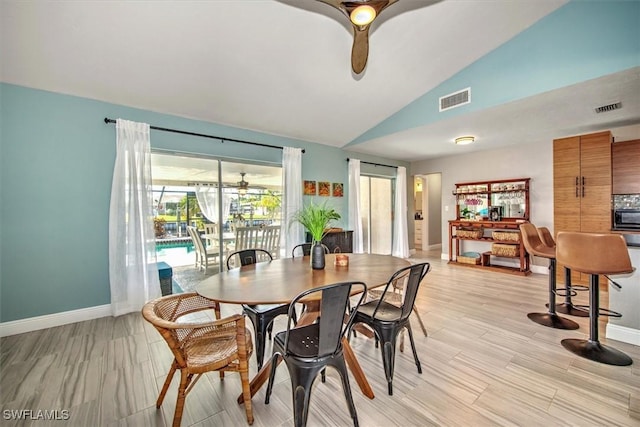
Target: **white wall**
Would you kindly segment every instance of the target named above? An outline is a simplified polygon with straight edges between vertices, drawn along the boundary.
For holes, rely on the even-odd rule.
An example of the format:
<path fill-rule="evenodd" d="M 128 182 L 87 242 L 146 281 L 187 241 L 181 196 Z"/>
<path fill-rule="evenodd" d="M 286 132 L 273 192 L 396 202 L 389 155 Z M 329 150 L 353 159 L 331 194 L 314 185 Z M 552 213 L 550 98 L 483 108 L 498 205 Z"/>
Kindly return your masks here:
<path fill-rule="evenodd" d="M 537 226 L 544 226 L 553 231 L 553 144 L 550 140 L 533 144 L 519 145 L 492 151 L 482 151 L 425 161 L 413 162 L 411 166 L 412 173 L 424 175 L 435 173 L 441 173 L 442 185 L 442 217 L 441 223 L 442 237 L 442 253 L 448 255 L 449 242 L 448 237 L 448 221 L 455 219 L 455 196 L 451 193 L 455 188 L 455 183 L 475 181 L 482 181 L 519 178 L 531 178 L 530 187 L 530 221 Z M 547 266 L 546 260 L 534 259 L 534 265 Z M 461 146 L 461 153 L 466 148 Z"/>

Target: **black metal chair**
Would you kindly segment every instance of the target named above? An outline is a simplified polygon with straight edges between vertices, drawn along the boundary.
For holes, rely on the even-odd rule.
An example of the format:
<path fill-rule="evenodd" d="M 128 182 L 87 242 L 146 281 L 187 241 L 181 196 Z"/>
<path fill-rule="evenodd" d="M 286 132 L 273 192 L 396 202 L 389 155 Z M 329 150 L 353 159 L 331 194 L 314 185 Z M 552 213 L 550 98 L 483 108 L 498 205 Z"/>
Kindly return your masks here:
<path fill-rule="evenodd" d="M 286 304 L 279 305 L 271 304 L 252 305 L 244 304 L 242 306 L 244 312 L 251 321 L 254 329 L 255 337 L 256 358 L 258 370 L 262 368 L 264 358 L 265 342 L 265 337 L 268 333 L 270 340 L 273 326 L 273 320 L 278 316 L 283 315 L 287 315 L 289 306 Z M 265 249 L 246 249 L 233 252 L 227 257 L 226 264 L 228 271 L 232 268 L 231 264 L 234 259 L 239 260 L 240 266 L 244 266 L 264 261 L 269 261 L 273 260 L 272 255 Z M 295 310 L 294 312 L 294 323 L 295 321 Z"/>
<path fill-rule="evenodd" d="M 418 373 L 423 373 L 417 353 L 409 318 L 413 309 L 419 286 L 423 279 L 431 268 L 429 263 L 421 263 L 399 269 L 388 281 L 379 299 L 373 300 L 361 305 L 356 312 L 354 323 L 364 323 L 373 329 L 377 339 L 382 343 L 380 345 L 385 373 L 388 384 L 388 391 L 389 395 L 393 394 L 392 384 L 394 372 L 395 352 L 397 337 L 403 329 L 407 329 Z M 386 292 L 393 292 L 392 284 L 399 278 L 408 274 L 404 290 L 405 296 L 401 305 L 392 304 L 385 300 Z"/>
<path fill-rule="evenodd" d="M 300 252 L 301 249 L 302 253 L 302 256 L 310 256 L 311 253 L 312 243 L 308 242 L 310 243 L 304 243 L 296 245 L 292 250 L 292 255 L 291 253 L 292 258 L 296 258 L 296 252 Z M 329 254 L 330 252 L 329 248 L 326 245 L 322 244 L 323 248 L 324 248 L 325 254 Z"/>
<path fill-rule="evenodd" d="M 289 319 L 287 330 L 276 334 L 274 338 L 272 363 L 265 401 L 268 405 L 272 389 L 278 358 L 282 358 L 288 368 L 291 384 L 295 426 L 306 426 L 312 386 L 315 379 L 328 365 L 335 368 L 340 375 L 345 396 L 354 425 L 358 425 L 357 415 L 350 388 L 347 369 L 344 357 L 342 343 L 353 323 L 356 310 L 362 302 L 366 293 L 366 285 L 362 282 L 342 282 L 311 289 L 300 294 L 289 304 Z M 291 323 L 295 315 L 295 304 L 320 297 L 320 316 L 317 321 L 311 324 L 291 329 Z M 348 310 L 349 296 L 360 292 L 360 297 L 353 310 Z M 348 312 L 348 317 L 344 316 Z"/>

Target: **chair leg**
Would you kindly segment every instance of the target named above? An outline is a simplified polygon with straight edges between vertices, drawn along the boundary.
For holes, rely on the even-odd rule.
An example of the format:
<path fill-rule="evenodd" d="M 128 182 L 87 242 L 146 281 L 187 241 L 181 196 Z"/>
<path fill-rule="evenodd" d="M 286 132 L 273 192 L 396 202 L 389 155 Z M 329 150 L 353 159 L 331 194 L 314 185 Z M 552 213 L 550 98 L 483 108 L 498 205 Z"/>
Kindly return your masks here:
<path fill-rule="evenodd" d="M 252 425 L 254 421 L 252 408 L 251 395 L 249 374 L 248 371 L 248 366 L 245 367 L 247 368 L 240 371 L 241 382 L 242 388 L 243 402 L 245 406 L 245 410 L 248 424 Z M 245 360 L 245 366 L 247 363 Z"/>
<path fill-rule="evenodd" d="M 264 358 L 265 342 L 265 337 L 267 329 L 263 316 L 258 316 L 251 312 L 245 310 L 245 313 L 250 320 L 253 326 L 255 339 L 255 350 L 258 372 L 262 367 Z"/>
<path fill-rule="evenodd" d="M 308 413 L 313 381 L 322 368 L 320 367 L 304 367 L 293 364 L 287 364 L 290 372 L 292 394 L 292 398 L 294 413 L 294 423 L 295 427 L 304 427 L 307 423 Z"/>
<path fill-rule="evenodd" d="M 190 380 L 190 375 L 184 369 L 180 371 L 181 375 L 180 383 L 177 398 L 173 421 L 173 427 L 180 427 L 183 410 L 188 387 Z"/>
<path fill-rule="evenodd" d="M 172 365 L 165 381 L 162 389 L 156 403 L 156 408 L 160 408 L 172 379 L 176 371 L 177 367 L 177 363 L 174 358 Z"/>
<path fill-rule="evenodd" d="M 358 427 L 359 423 L 358 422 L 357 414 L 350 387 L 346 365 L 344 357 L 336 357 L 332 363 L 332 367 L 333 365 L 339 373 L 342 382 L 344 394 L 346 399 L 349 411 L 354 423 L 354 427 Z M 324 368 L 322 372 L 325 372 Z"/>
<path fill-rule="evenodd" d="M 566 314 L 578 317 L 589 317 L 589 306 L 577 306 L 572 303 L 572 296 L 575 291 L 572 285 L 571 274 L 571 270 L 565 267 L 564 269 L 565 283 L 565 293 L 566 291 L 564 302 L 556 304 L 556 311 L 559 313 Z M 576 289 L 582 290 L 582 286 L 578 286 Z"/>
<path fill-rule="evenodd" d="M 276 371 L 278 364 L 278 359 L 281 355 L 278 353 L 274 353 L 272 357 L 271 364 L 270 373 L 266 391 L 265 398 L 265 404 L 269 404 L 270 396 L 272 391 L 274 379 Z"/>
<path fill-rule="evenodd" d="M 418 357 L 416 348 L 415 344 L 411 327 L 409 323 L 407 323 L 407 328 L 411 345 L 413 353 L 414 358 L 417 368 L 419 374 L 422 374 L 422 371 L 420 362 Z"/>
<path fill-rule="evenodd" d="M 598 319 L 600 310 L 599 305 L 599 276 L 593 273 L 590 277 L 589 301 L 590 311 L 590 331 L 588 340 L 574 339 L 563 339 L 560 344 L 566 349 L 577 355 L 590 360 L 605 364 L 619 366 L 627 366 L 633 363 L 632 359 L 624 353 L 614 348 L 603 345 L 599 342 L 598 323 Z"/>
<path fill-rule="evenodd" d="M 428 334 L 425 326 L 422 320 L 418 311 L 414 306 L 412 310 L 413 310 L 413 312 L 416 316 L 418 320 L 425 337 L 428 337 Z"/>
<path fill-rule="evenodd" d="M 388 330 L 387 329 L 376 331 L 380 334 L 381 347 L 380 345 L 382 356 L 384 369 L 388 385 L 388 394 L 393 396 L 393 391 L 392 384 L 394 371 L 395 353 L 397 331 Z"/>
<path fill-rule="evenodd" d="M 255 335 L 256 353 L 257 367 L 258 371 L 262 368 L 263 364 L 265 347 L 265 336 L 266 328 L 262 319 L 258 319 L 256 326 L 254 323 Z"/>
<path fill-rule="evenodd" d="M 574 330 L 579 328 L 579 324 L 575 322 L 557 315 L 556 310 L 555 298 L 556 292 L 556 280 L 555 276 L 556 268 L 556 259 L 550 257 L 548 287 L 548 295 L 549 300 L 547 313 L 528 313 L 527 317 L 531 320 L 541 325 L 558 329 Z"/>

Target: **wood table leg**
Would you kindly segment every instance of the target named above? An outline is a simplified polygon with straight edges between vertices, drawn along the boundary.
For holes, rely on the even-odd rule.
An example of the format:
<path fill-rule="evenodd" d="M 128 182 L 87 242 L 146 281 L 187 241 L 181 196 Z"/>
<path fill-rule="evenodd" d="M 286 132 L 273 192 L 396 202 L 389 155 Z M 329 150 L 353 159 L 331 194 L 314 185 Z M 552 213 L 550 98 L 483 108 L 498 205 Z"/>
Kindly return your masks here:
<path fill-rule="evenodd" d="M 343 346 L 343 350 L 346 362 L 362 392 L 366 396 L 371 399 L 375 397 L 372 389 L 352 349 L 347 339 L 343 337 L 342 342 Z"/>
<path fill-rule="evenodd" d="M 272 364 L 272 358 L 269 358 L 255 377 L 251 380 L 250 385 L 250 393 L 252 397 L 254 396 L 264 383 L 268 381 Z M 241 404 L 244 402 L 244 398 L 241 393 L 237 399 L 237 403 Z M 277 359 L 277 365 L 283 360 L 279 356 Z"/>

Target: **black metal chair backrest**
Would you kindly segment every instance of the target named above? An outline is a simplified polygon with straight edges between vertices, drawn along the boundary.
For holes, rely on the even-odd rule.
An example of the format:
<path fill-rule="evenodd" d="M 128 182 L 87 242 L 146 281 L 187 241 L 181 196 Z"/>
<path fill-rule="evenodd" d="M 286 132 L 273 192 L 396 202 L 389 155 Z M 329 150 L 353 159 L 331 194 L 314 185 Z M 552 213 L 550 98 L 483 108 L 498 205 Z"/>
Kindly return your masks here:
<path fill-rule="evenodd" d="M 312 243 L 302 243 L 304 244 L 299 244 L 295 246 L 292 250 L 292 258 L 294 258 L 297 250 L 301 248 L 303 256 L 310 256 L 311 253 Z M 322 244 L 325 254 L 329 254 L 330 252 L 329 248 L 326 245 Z"/>
<path fill-rule="evenodd" d="M 240 261 L 240 266 L 244 266 L 257 263 L 262 260 L 267 261 L 273 260 L 273 257 L 269 251 L 262 249 L 256 248 L 254 249 L 246 249 L 233 252 L 227 256 L 226 262 L 227 270 L 231 270 L 231 260 L 236 256 Z"/>
<path fill-rule="evenodd" d="M 291 329 L 291 323 L 295 316 L 295 305 L 311 298 L 317 298 L 317 293 L 321 293 L 320 315 L 318 319 L 319 330 L 318 357 L 328 356 L 336 353 L 342 348 L 341 343 L 342 338 L 350 331 L 357 309 L 363 301 L 367 288 L 364 282 L 341 282 L 308 290 L 301 293 L 290 303 L 288 314 L 289 318 L 284 343 L 285 352 L 289 354 L 289 340 Z M 359 288 L 360 297 L 355 305 L 350 305 L 349 297 L 356 292 L 353 288 Z M 345 314 L 350 306 L 348 320 L 345 323 Z"/>
<path fill-rule="evenodd" d="M 405 280 L 404 287 L 404 295 L 401 316 L 399 320 L 403 321 L 407 319 L 411 313 L 417 296 L 419 285 L 431 268 L 430 264 L 425 262 L 405 267 L 395 272 L 388 281 L 380 298 L 372 314 L 372 318 L 376 319 L 376 314 L 387 293 L 395 282 L 399 280 Z"/>

